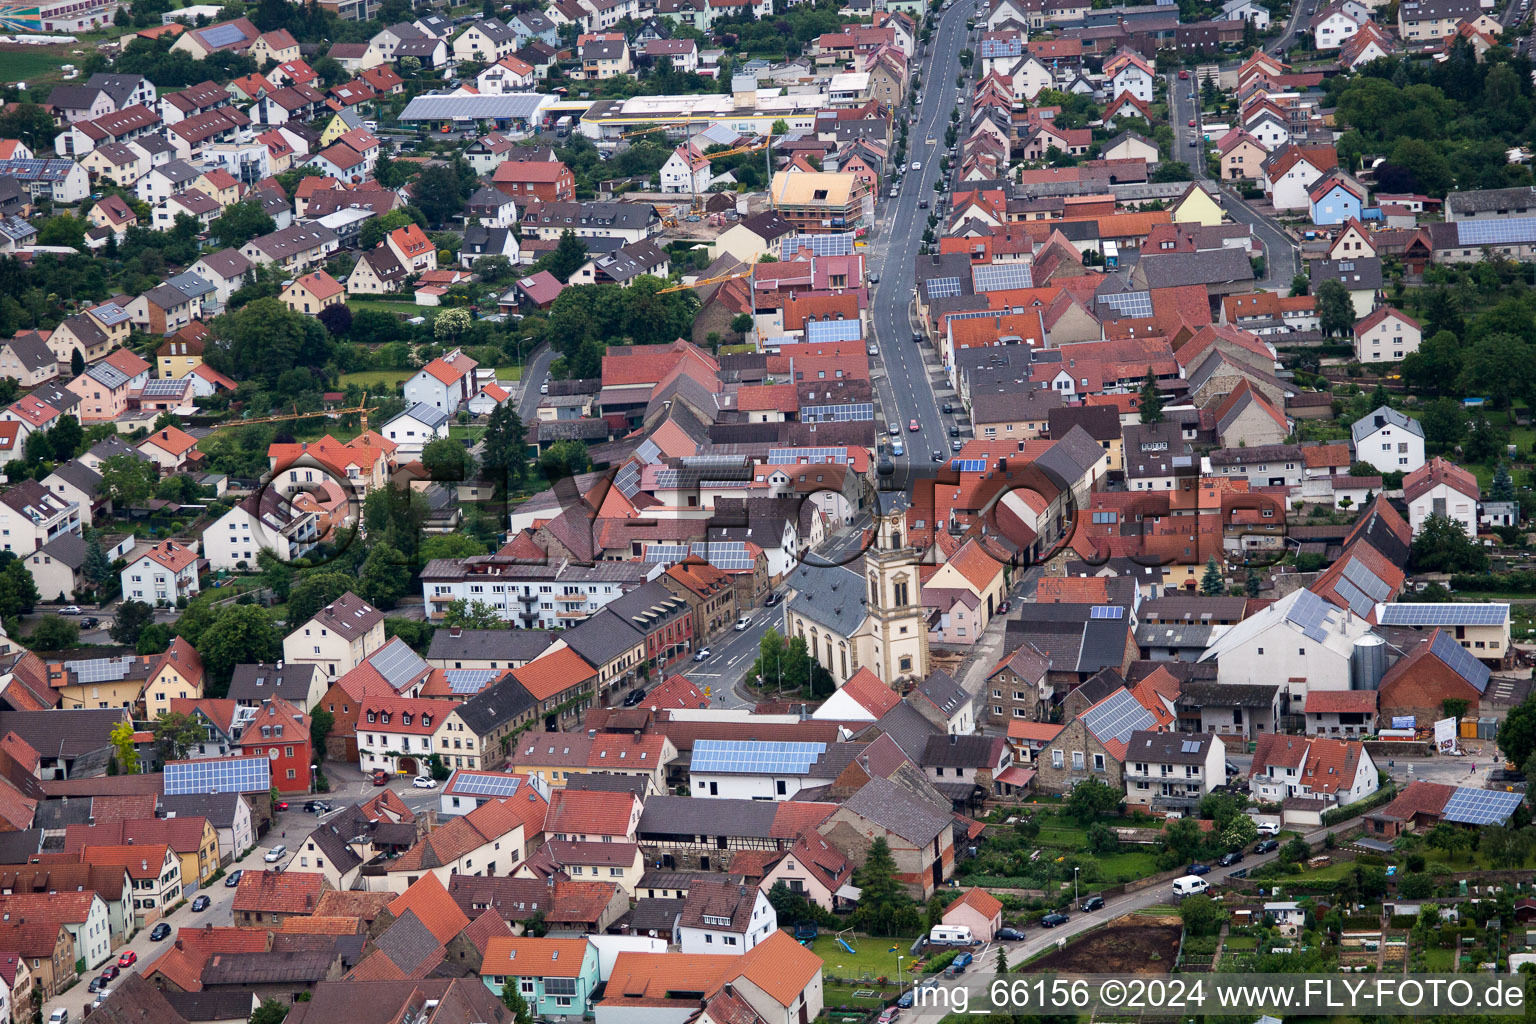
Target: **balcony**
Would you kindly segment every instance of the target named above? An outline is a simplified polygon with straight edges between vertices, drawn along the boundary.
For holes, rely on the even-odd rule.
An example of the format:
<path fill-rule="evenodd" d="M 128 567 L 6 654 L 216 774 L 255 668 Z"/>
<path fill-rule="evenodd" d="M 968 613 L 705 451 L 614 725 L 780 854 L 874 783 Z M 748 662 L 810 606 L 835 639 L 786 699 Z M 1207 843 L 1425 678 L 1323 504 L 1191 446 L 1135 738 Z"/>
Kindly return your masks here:
<path fill-rule="evenodd" d="M 578 594 L 564 594 L 555 596 L 555 601 L 563 604 L 578 603 L 584 605 L 588 600 L 588 595 L 584 593 Z"/>

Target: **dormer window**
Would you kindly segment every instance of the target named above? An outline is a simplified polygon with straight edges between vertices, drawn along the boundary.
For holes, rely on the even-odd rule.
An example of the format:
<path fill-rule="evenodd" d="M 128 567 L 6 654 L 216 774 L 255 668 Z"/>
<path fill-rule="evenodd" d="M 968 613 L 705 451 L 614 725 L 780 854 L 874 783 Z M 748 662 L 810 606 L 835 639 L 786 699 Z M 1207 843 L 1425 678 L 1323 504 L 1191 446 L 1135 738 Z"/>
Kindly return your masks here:
<path fill-rule="evenodd" d="M 391 713 L 386 711 L 381 713 L 381 723 L 388 724 L 391 720 Z"/>
<path fill-rule="evenodd" d="M 370 724 L 376 722 L 377 718 L 376 713 L 370 710 L 367 714 L 367 720 Z"/>
<path fill-rule="evenodd" d="M 431 715 L 429 714 L 423 713 L 420 718 L 420 723 L 422 727 L 430 727 L 431 723 Z"/>
<path fill-rule="evenodd" d="M 411 725 L 411 715 L 408 711 L 402 714 L 402 725 L 407 726 Z"/>

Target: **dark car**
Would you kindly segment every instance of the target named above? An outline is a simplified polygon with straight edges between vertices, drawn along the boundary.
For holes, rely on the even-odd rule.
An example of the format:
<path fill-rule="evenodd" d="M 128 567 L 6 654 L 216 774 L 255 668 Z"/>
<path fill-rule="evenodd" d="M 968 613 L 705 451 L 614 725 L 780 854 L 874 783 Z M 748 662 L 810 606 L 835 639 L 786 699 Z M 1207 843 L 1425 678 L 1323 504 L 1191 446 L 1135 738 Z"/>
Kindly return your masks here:
<path fill-rule="evenodd" d="M 310 800 L 305 803 L 304 810 L 309 813 L 325 814 L 331 811 L 331 806 L 328 802 L 321 800 Z"/>
<path fill-rule="evenodd" d="M 953 438 L 961 436 L 961 431 L 959 427 L 955 425 L 951 425 L 949 428 L 949 436 Z"/>
<path fill-rule="evenodd" d="M 206 895 L 198 895 L 192 900 L 191 907 L 192 912 L 201 912 L 207 909 L 211 904 L 210 898 Z"/>
<path fill-rule="evenodd" d="M 109 982 L 120 976 L 121 972 L 121 968 L 115 964 L 110 964 L 101 971 L 100 978 L 105 982 Z"/>
<path fill-rule="evenodd" d="M 109 984 L 106 979 L 99 977 L 91 978 L 88 988 L 89 993 L 95 993 L 100 991 Z"/>
<path fill-rule="evenodd" d="M 1103 908 L 1105 903 L 1103 897 L 1099 896 L 1092 896 L 1082 900 L 1079 905 L 1079 909 L 1084 912 L 1092 912 Z"/>
<path fill-rule="evenodd" d="M 645 698 L 646 692 L 644 688 L 638 688 L 628 693 L 623 702 L 623 707 L 633 707 L 638 704 Z"/>
<path fill-rule="evenodd" d="M 776 592 L 772 592 L 767 597 L 764 603 L 765 607 L 772 607 L 777 605 L 782 599 L 782 595 Z"/>
<path fill-rule="evenodd" d="M 995 937 L 1000 940 L 1007 941 L 1020 941 L 1024 939 L 1024 935 L 1021 930 L 1009 927 L 1002 927 L 995 933 Z"/>
<path fill-rule="evenodd" d="M 1210 871 L 1210 867 L 1205 864 L 1196 862 L 1189 865 L 1186 870 L 1186 874 L 1200 876 L 1206 874 Z"/>
<path fill-rule="evenodd" d="M 952 414 L 954 410 L 952 402 L 945 402 L 942 406 L 943 413 L 948 414 Z"/>
<path fill-rule="evenodd" d="M 934 450 L 931 456 L 931 460 L 935 463 L 940 463 L 944 461 L 945 457 L 944 453 L 940 450 Z"/>
<path fill-rule="evenodd" d="M 1218 866 L 1223 867 L 1230 867 L 1240 862 L 1244 859 L 1244 855 L 1242 851 L 1232 851 L 1222 856 L 1218 861 Z"/>
<path fill-rule="evenodd" d="M 1264 854 L 1272 852 L 1279 848 L 1279 843 L 1277 839 L 1269 838 L 1260 841 L 1256 844 L 1253 850 L 1254 854 Z"/>
<path fill-rule="evenodd" d="M 1069 915 L 1064 913 L 1057 912 L 1048 914 L 1041 918 L 1040 922 L 1042 927 L 1053 928 L 1069 921 Z"/>
<path fill-rule="evenodd" d="M 149 937 L 150 941 L 158 942 L 168 937 L 171 933 L 171 927 L 168 922 L 162 921 L 155 925 L 151 932 Z"/>
<path fill-rule="evenodd" d="M 81 619 L 80 627 L 84 630 L 93 630 L 99 627 L 99 619 L 96 617 L 88 616 Z"/>
<path fill-rule="evenodd" d="M 227 875 L 225 883 L 225 887 L 237 887 L 243 874 L 243 870 L 237 870 Z"/>

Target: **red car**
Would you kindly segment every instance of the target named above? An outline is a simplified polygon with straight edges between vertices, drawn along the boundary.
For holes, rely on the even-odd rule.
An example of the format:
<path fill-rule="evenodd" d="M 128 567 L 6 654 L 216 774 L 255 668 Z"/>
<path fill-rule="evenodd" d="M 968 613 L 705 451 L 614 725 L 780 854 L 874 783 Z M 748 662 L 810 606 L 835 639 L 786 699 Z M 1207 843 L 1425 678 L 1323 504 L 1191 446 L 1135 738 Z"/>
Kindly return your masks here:
<path fill-rule="evenodd" d="M 1196 127 L 1196 120 L 1192 119 L 1188 123 L 1188 127 L 1192 128 Z"/>
<path fill-rule="evenodd" d="M 118 962 L 119 968 L 126 968 L 135 964 L 138 958 L 136 952 L 129 950 L 120 955 Z"/>
<path fill-rule="evenodd" d="M 1182 80 L 1187 80 L 1189 76 L 1187 69 L 1183 69 L 1185 70 L 1180 70 L 1178 77 Z"/>
<path fill-rule="evenodd" d="M 915 419 L 909 421 L 909 431 L 914 432 L 918 432 L 920 428 L 919 422 Z"/>
<path fill-rule="evenodd" d="M 289 809 L 289 804 L 285 801 L 281 801 L 277 803 L 276 808 L 279 811 L 285 811 Z"/>

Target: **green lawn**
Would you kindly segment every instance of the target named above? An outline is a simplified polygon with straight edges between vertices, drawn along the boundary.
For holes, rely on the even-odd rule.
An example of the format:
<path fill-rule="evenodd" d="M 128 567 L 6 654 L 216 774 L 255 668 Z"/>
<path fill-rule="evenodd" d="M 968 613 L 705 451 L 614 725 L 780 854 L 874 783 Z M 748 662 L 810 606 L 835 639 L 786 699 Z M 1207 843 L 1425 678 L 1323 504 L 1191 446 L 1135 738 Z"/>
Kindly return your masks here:
<path fill-rule="evenodd" d="M 831 977 L 861 979 L 867 971 L 872 978 L 885 976 L 892 980 L 890 986 L 894 990 L 898 966 L 897 957 L 903 957 L 903 968 L 909 968 L 914 958 L 910 955 L 909 950 L 915 936 L 903 938 L 851 938 L 847 940 L 856 951 L 852 955 L 837 944 L 832 933 L 822 932 L 812 943 L 811 948 L 824 962 L 824 976 Z M 831 997 L 826 997 L 827 1004 L 832 1004 Z"/>
<path fill-rule="evenodd" d="M 349 297 L 346 304 L 355 312 L 362 310 L 377 310 L 408 317 L 422 316 L 430 320 L 434 318 L 439 309 L 448 307 L 425 307 L 416 305 L 412 300 L 395 300 L 380 298 L 357 298 Z"/>
<path fill-rule="evenodd" d="M 386 370 L 360 371 L 341 375 L 340 382 L 343 387 L 353 383 L 369 389 L 376 389 L 382 386 L 396 391 L 414 374 L 411 370 Z"/>
<path fill-rule="evenodd" d="M 62 82 L 61 64 L 74 62 L 78 67 L 83 61 L 84 57 L 72 57 L 66 48 L 53 48 L 29 47 L 23 50 L 8 50 L 0 54 L 0 60 L 5 66 L 7 80 L 12 82 L 25 81 L 34 92 L 45 91 L 36 89 L 35 80 L 45 78 L 54 81 Z"/>
<path fill-rule="evenodd" d="M 1427 972 L 1450 972 L 1453 968 L 1455 950 L 1448 948 L 1430 947 L 1423 950 L 1423 954 Z"/>
<path fill-rule="evenodd" d="M 495 375 L 498 380 L 509 381 L 520 381 L 522 376 L 523 368 L 521 365 L 509 365 L 495 367 Z"/>

